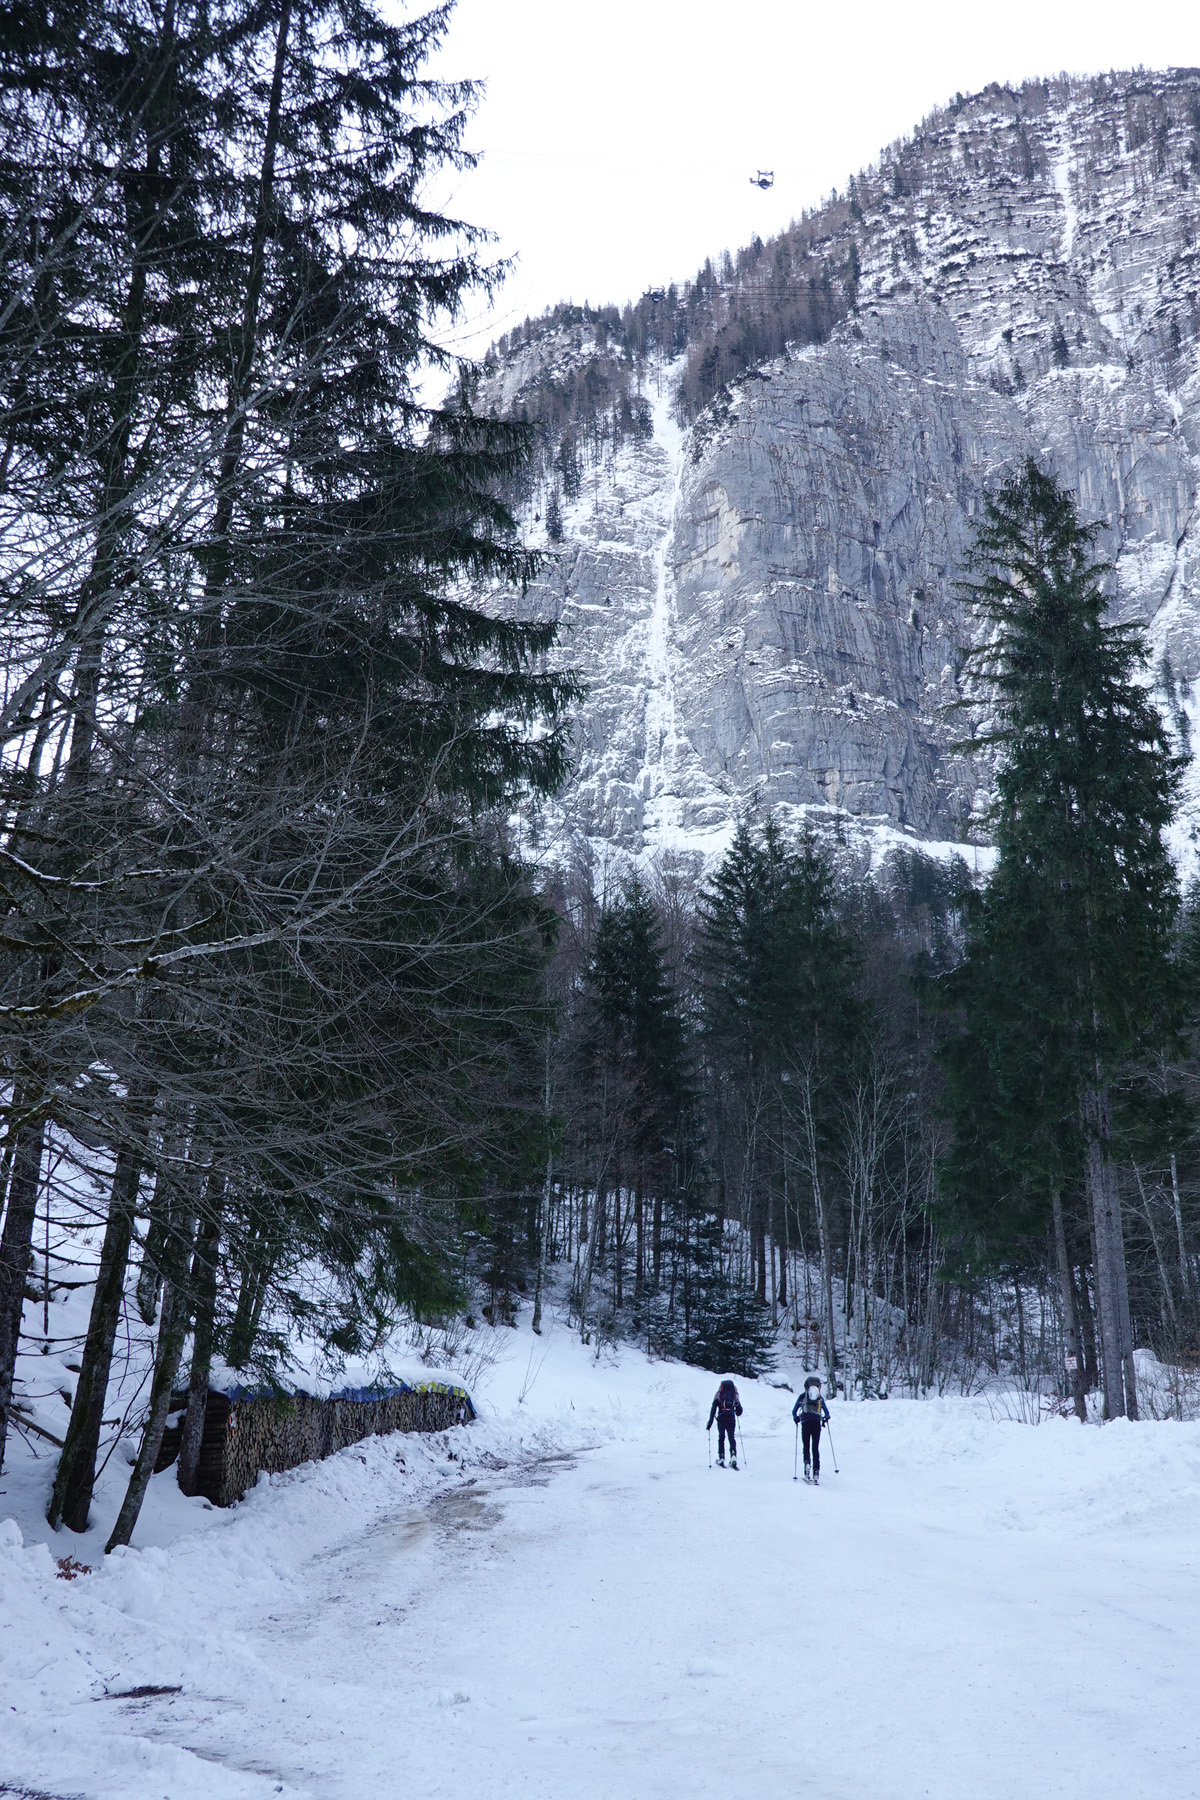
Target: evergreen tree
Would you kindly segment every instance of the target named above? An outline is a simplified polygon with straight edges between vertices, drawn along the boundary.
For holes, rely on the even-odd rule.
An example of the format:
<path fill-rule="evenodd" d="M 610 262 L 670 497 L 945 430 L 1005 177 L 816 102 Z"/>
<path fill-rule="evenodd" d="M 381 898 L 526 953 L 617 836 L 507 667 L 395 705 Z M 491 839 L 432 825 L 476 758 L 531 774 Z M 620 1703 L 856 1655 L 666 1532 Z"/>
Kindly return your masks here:
<path fill-rule="evenodd" d="M 679 1248 L 676 1305 L 670 1312 L 659 1306 L 651 1328 L 651 1341 L 655 1350 L 711 1370 L 756 1376 L 772 1367 L 775 1332 L 770 1312 L 749 1285 L 730 1269 L 722 1220 L 699 1202 L 697 1194 L 681 1193 L 675 1222 Z"/>
<path fill-rule="evenodd" d="M 583 1032 L 581 1050 L 591 1102 L 591 1128 L 597 1174 L 593 1242 L 605 1240 L 605 1212 L 611 1195 L 613 1259 L 616 1305 L 622 1305 L 626 1208 L 633 1213 L 635 1295 L 656 1284 L 660 1272 L 663 1204 L 673 1198 L 678 1178 L 681 1127 L 688 1100 L 685 1029 L 679 998 L 667 977 L 658 912 L 643 883 L 634 876 L 619 899 L 602 910 L 582 985 Z M 648 1202 L 653 1210 L 648 1233 L 646 1212 Z"/>
<path fill-rule="evenodd" d="M 777 825 L 769 819 L 757 837 L 743 819 L 730 850 L 702 901 L 697 965 L 706 1052 L 711 1065 L 736 1072 L 718 1118 L 726 1183 L 742 1187 L 760 1301 L 767 1298 L 766 1240 L 786 1244 L 796 1201 L 792 1172 L 802 1172 L 811 1194 L 821 1252 L 825 1350 L 832 1380 L 835 1363 L 833 1312 L 833 1231 L 828 1177 L 838 1134 L 838 1088 L 863 1020 L 856 993 L 857 959 L 853 937 L 840 913 L 837 885 L 831 862 L 811 833 L 804 834 L 797 849 L 788 848 Z"/>
<path fill-rule="evenodd" d="M 585 982 L 594 1025 L 593 1050 L 614 1068 L 626 1070 L 640 1097 L 647 1120 L 678 1103 L 683 1087 L 684 1036 L 678 998 L 667 979 L 657 910 L 643 883 L 634 876 L 618 901 L 602 910 Z"/>
<path fill-rule="evenodd" d="M 1172 1040 L 1179 992 L 1170 954 L 1180 894 L 1164 838 L 1181 770 L 1139 675 L 1143 646 L 1135 628 L 1105 623 L 1107 565 L 1094 558 L 1096 527 L 1080 524 L 1072 498 L 1031 460 L 988 502 L 975 549 L 980 575 L 970 591 L 993 633 L 976 658 L 992 698 L 995 722 L 974 741 L 1000 752 L 995 825 L 999 863 L 970 921 L 965 966 L 947 984 L 965 1025 L 945 1048 L 955 1143 L 946 1176 L 960 1199 L 976 1191 L 991 1222 L 1009 1234 L 1057 1205 L 1065 1181 L 1086 1178 L 1094 1235 L 1106 1405 L 1110 1417 L 1137 1411 L 1124 1239 L 1113 1139 L 1113 1085 L 1132 1060 Z"/>
<path fill-rule="evenodd" d="M 358 0 L 100 9 L 82 0 L 64 10 L 24 11 L 3 45 L 4 360 L 0 372 L 5 458 L 0 494 L 5 576 L 8 901 L 0 1022 L 9 1091 L 9 1202 L 0 1261 L 0 1451 L 47 1119 L 116 1154 L 105 1265 L 67 1464 L 85 1473 L 54 1500 L 84 1520 L 107 1360 L 141 1187 L 156 1191 L 143 1282 L 149 1308 L 164 1293 L 155 1397 L 169 1396 L 185 1315 L 201 1296 L 245 1356 L 272 1309 L 298 1302 L 297 1268 L 315 1255 L 330 1272 L 329 1326 L 347 1342 L 369 1330 L 375 1300 L 444 1301 L 441 1217 L 524 1179 L 527 1026 L 539 1013 L 544 920 L 519 867 L 499 852 L 495 808 L 555 783 L 564 766 L 560 711 L 573 686 L 541 665 L 553 631 L 463 599 L 460 577 L 489 576 L 516 592 L 533 569 L 498 494 L 527 452 L 528 433 L 418 403 L 415 370 L 442 357 L 435 333 L 471 288 L 489 285 L 478 233 L 427 208 L 421 196 L 438 168 L 459 163 L 471 88 L 428 80 L 422 65 L 446 28 L 446 7 L 397 24 Z M 213 1260 L 244 1275 L 237 1298 L 211 1290 Z M 88 1067 L 114 1071 L 112 1082 L 79 1082 Z M 171 1183 L 187 1143 L 179 1205 Z"/>

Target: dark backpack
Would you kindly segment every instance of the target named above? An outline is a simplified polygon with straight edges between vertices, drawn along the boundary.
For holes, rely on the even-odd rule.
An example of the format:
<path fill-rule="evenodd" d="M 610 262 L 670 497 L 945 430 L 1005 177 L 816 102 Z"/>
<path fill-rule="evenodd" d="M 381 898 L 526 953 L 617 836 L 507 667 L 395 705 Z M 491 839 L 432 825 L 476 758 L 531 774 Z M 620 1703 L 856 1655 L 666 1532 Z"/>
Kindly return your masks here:
<path fill-rule="evenodd" d="M 724 1412 L 734 1412 L 738 1402 L 738 1394 L 735 1384 L 730 1381 L 723 1381 L 720 1385 L 718 1392 L 718 1410 Z"/>

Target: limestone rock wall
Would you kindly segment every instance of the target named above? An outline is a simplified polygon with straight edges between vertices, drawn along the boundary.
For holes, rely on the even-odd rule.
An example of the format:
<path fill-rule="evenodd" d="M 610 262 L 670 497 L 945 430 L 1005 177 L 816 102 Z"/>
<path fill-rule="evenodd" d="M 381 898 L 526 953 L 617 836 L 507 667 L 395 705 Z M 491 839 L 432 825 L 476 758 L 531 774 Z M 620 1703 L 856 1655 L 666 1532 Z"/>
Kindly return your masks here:
<path fill-rule="evenodd" d="M 540 842 L 588 839 L 635 855 L 676 845 L 717 848 L 749 799 L 787 810 L 825 808 L 932 840 L 976 833 L 990 775 L 952 748 L 964 730 L 962 660 L 976 627 L 961 595 L 965 552 L 985 489 L 1031 452 L 1050 465 L 1104 529 L 1101 548 L 1114 561 L 1113 608 L 1145 625 L 1162 706 L 1186 739 L 1200 667 L 1200 564 L 1195 531 L 1200 424 L 1200 72 L 1185 72 L 993 90 L 936 115 L 855 183 L 854 204 L 827 207 L 828 248 L 841 266 L 851 237 L 859 274 L 854 309 L 825 344 L 790 353 L 750 372 L 682 431 L 671 415 L 671 368 L 649 362 L 638 372 L 656 418 L 653 441 L 626 445 L 588 468 L 533 604 L 562 622 L 561 658 L 579 670 L 589 690 L 576 720 L 577 774 L 539 826 Z M 561 341 L 512 361 L 492 379 L 511 407 L 538 355 L 570 356 Z"/>

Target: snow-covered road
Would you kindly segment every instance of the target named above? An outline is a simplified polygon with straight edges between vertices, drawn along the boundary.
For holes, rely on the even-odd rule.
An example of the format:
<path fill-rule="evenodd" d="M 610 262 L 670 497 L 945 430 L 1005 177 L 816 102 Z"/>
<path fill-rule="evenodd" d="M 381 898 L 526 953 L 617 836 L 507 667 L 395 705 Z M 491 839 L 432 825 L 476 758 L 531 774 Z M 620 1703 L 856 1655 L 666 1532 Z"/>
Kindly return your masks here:
<path fill-rule="evenodd" d="M 1007 1800 L 1029 1793 L 1061 1800 L 1184 1800 L 1200 1792 L 1198 1715 L 1200 1426 L 1003 1422 L 978 1401 L 840 1405 L 833 1418 L 841 1475 L 828 1463 L 818 1491 L 793 1482 L 789 1394 L 745 1383 L 748 1468 L 709 1471 L 703 1426 L 713 1378 L 635 1355 L 599 1364 L 562 1332 L 521 1409 L 514 1405 L 530 1340 L 514 1339 L 508 1367 L 493 1371 L 493 1417 L 444 1439 L 380 1439 L 260 1487 L 246 1504 L 169 1547 L 118 1555 L 97 1576 L 60 1584 L 39 1548 L 0 1554 L 6 1621 L 0 1779 L 95 1800 L 239 1800 L 276 1793 L 320 1800 L 508 1800 L 672 1800 L 711 1794 L 758 1800 Z M 93 1697 L 146 1684 L 182 1690 L 128 1701 Z"/>

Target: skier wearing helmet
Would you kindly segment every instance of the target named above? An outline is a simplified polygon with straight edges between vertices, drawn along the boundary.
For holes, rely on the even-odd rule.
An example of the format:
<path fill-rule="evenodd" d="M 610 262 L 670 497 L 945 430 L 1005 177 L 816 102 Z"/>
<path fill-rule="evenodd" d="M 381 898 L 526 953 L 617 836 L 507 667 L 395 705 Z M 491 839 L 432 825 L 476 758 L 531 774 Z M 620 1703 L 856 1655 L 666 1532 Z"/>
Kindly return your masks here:
<path fill-rule="evenodd" d="M 823 1396 L 819 1376 L 813 1374 L 806 1377 L 793 1409 L 793 1420 L 801 1426 L 805 1481 L 819 1485 L 820 1458 L 819 1443 L 822 1424 L 830 1419 L 830 1415 Z"/>
<path fill-rule="evenodd" d="M 742 1407 L 736 1386 L 732 1377 L 723 1378 L 713 1399 L 707 1428 L 710 1432 L 715 1417 L 718 1425 L 718 1462 L 720 1467 L 725 1467 L 725 1444 L 728 1437 L 732 1469 L 737 1471 L 737 1451 L 735 1435 L 736 1417 L 742 1414 Z"/>

